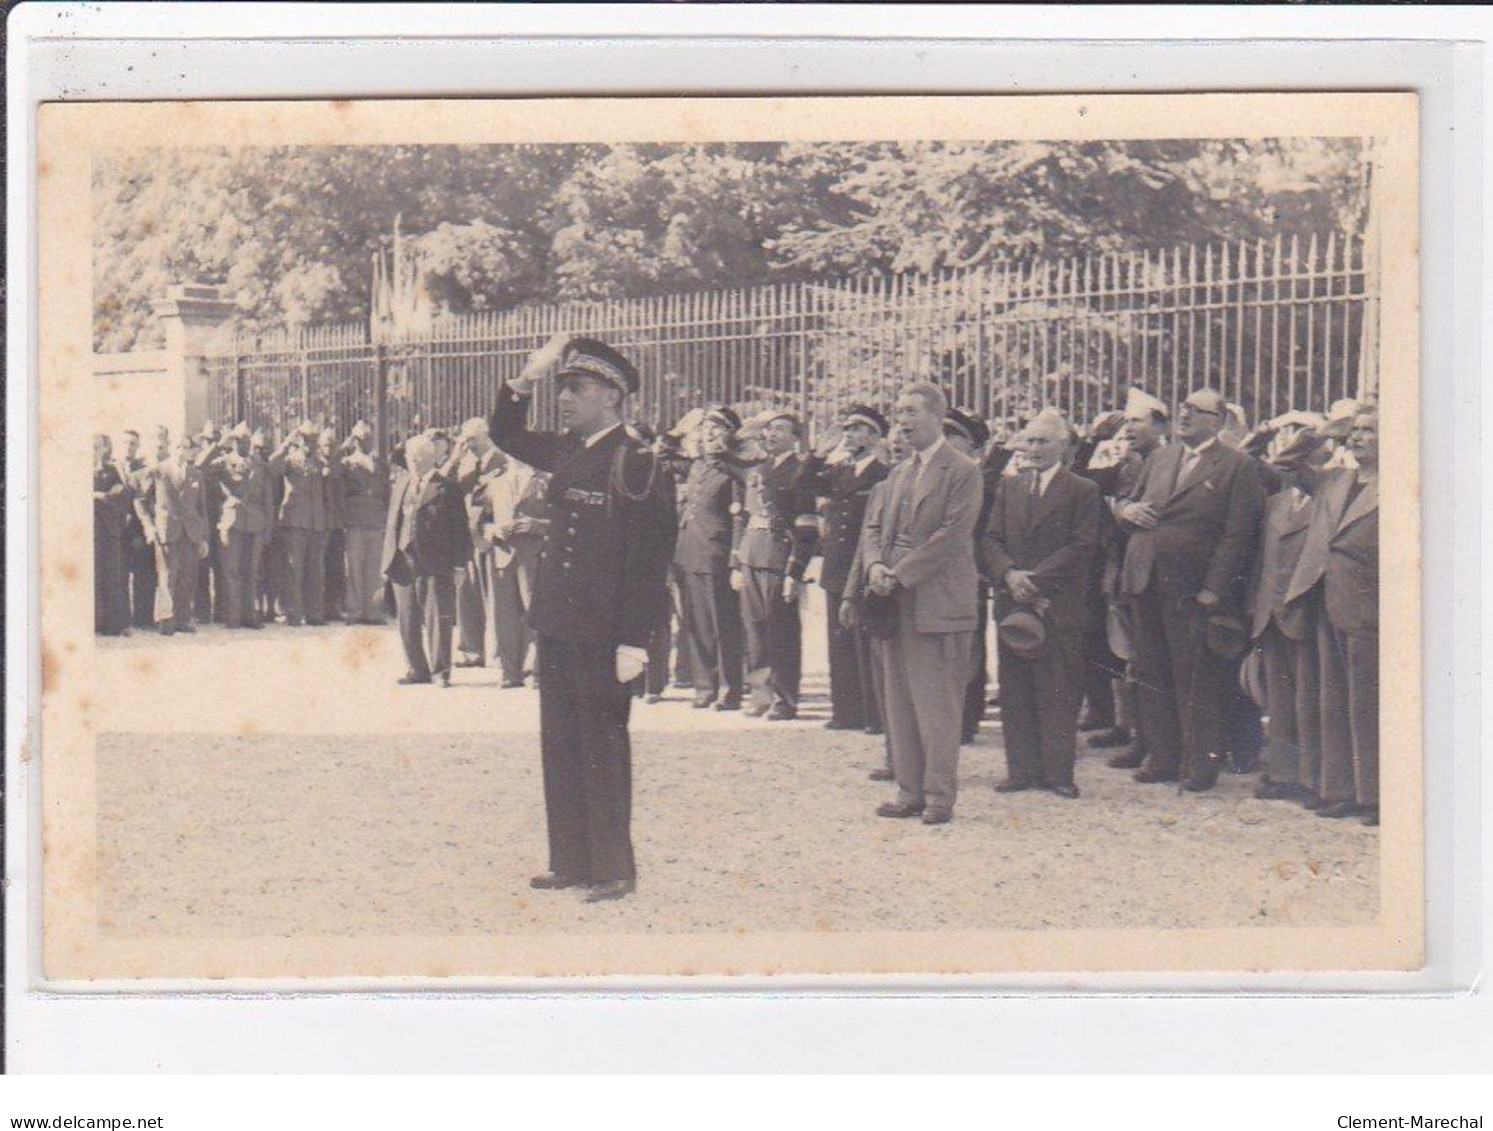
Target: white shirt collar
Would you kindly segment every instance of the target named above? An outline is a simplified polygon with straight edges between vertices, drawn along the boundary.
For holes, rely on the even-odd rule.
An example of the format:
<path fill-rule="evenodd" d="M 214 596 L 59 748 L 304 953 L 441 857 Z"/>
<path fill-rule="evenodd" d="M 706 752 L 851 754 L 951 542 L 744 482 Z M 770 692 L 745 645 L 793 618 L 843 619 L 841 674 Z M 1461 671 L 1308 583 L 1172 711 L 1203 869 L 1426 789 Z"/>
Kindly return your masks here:
<path fill-rule="evenodd" d="M 585 438 L 584 445 L 588 448 L 592 447 L 602 439 L 609 434 L 622 426 L 621 422 L 598 431 Z"/>
<path fill-rule="evenodd" d="M 779 467 L 790 457 L 794 454 L 791 450 L 778 454 L 773 459 L 773 468 Z"/>

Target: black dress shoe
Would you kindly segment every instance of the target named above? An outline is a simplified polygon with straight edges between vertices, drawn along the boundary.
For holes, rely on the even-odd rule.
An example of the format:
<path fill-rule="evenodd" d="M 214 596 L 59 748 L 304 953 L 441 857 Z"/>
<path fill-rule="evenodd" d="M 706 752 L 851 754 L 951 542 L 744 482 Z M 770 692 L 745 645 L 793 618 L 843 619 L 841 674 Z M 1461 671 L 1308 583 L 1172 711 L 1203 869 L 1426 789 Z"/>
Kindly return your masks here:
<path fill-rule="evenodd" d="M 824 729 L 832 731 L 857 730 L 862 729 L 852 724 L 841 722 L 834 719 L 830 719 L 824 723 Z"/>
<path fill-rule="evenodd" d="M 717 694 L 712 692 L 697 693 L 692 702 L 693 709 L 707 709 L 717 702 Z"/>
<path fill-rule="evenodd" d="M 887 802 L 880 805 L 875 812 L 877 816 L 894 819 L 906 819 L 920 816 L 924 812 L 925 806 L 921 804 L 904 804 L 896 802 Z"/>
<path fill-rule="evenodd" d="M 473 657 L 466 657 L 456 662 L 456 668 L 476 668 L 485 666 L 484 662 L 481 658 Z"/>
<path fill-rule="evenodd" d="M 881 736 L 885 734 L 885 728 L 882 726 L 876 725 L 878 726 L 868 726 L 864 729 L 866 734 L 876 736 Z"/>
<path fill-rule="evenodd" d="M 1378 806 L 1370 806 L 1363 809 L 1362 824 L 1366 826 L 1377 827 L 1380 823 L 1379 810 Z"/>
<path fill-rule="evenodd" d="M 868 776 L 870 780 L 880 782 L 889 782 L 895 780 L 895 776 L 892 770 L 884 768 L 879 768 L 870 772 Z"/>
<path fill-rule="evenodd" d="M 412 673 L 408 673 L 396 682 L 401 685 L 407 685 L 428 684 L 432 682 L 430 676 L 420 677 Z"/>
<path fill-rule="evenodd" d="M 645 703 L 652 705 L 653 704 L 657 704 L 663 701 L 663 697 L 662 694 L 656 693 L 651 693 L 645 696 Z"/>
<path fill-rule="evenodd" d="M 1180 778 L 1178 773 L 1145 768 L 1141 768 L 1134 776 L 1135 781 L 1142 784 L 1153 784 L 1175 782 Z"/>
<path fill-rule="evenodd" d="M 949 823 L 954 817 L 951 809 L 940 807 L 928 808 L 922 817 L 922 825 L 937 825 Z"/>
<path fill-rule="evenodd" d="M 1110 727 L 1090 734 L 1085 741 L 1088 748 L 1103 749 L 1127 746 L 1132 742 L 1132 736 L 1129 730 L 1118 727 Z"/>
<path fill-rule="evenodd" d="M 619 899 L 633 893 L 636 889 L 636 882 L 632 880 L 616 880 L 591 887 L 584 897 L 584 901 L 588 903 L 594 903 Z"/>
<path fill-rule="evenodd" d="M 1198 793 L 1210 791 L 1217 785 L 1217 775 L 1205 774 L 1204 775 L 1190 776 L 1180 783 L 1180 788 L 1184 791 Z"/>
<path fill-rule="evenodd" d="M 1317 810 L 1317 817 L 1332 819 L 1341 819 L 1359 815 L 1362 811 L 1356 802 L 1349 800 L 1325 805 Z"/>
<path fill-rule="evenodd" d="M 741 698 L 728 695 L 714 703 L 713 709 L 717 711 L 724 712 L 737 711 L 742 709 Z"/>
<path fill-rule="evenodd" d="M 1139 769 L 1144 763 L 1144 755 L 1133 751 L 1116 755 L 1106 760 L 1106 765 L 1112 768 L 1121 769 Z"/>
<path fill-rule="evenodd" d="M 524 687 L 526 682 L 521 678 L 516 679 L 504 679 L 501 684 L 501 689 L 519 689 Z"/>
<path fill-rule="evenodd" d="M 1040 788 L 1036 783 L 1028 782 L 1007 778 L 998 783 L 994 787 L 995 792 L 1002 793 L 1013 793 L 1033 790 Z"/>
<path fill-rule="evenodd" d="M 1080 794 L 1076 785 L 1069 784 L 1061 785 L 1049 786 L 1048 791 L 1056 796 L 1071 800 L 1079 798 Z"/>
<path fill-rule="evenodd" d="M 782 704 L 773 706 L 767 716 L 770 721 L 791 721 L 795 720 L 797 716 L 796 709 Z"/>
<path fill-rule="evenodd" d="M 582 881 L 556 873 L 548 872 L 532 877 L 529 882 L 531 889 L 542 890 L 557 890 L 580 886 L 585 886 Z"/>
<path fill-rule="evenodd" d="M 1325 803 L 1323 799 L 1317 793 L 1307 790 L 1301 798 L 1300 802 L 1303 808 L 1309 810 L 1318 810 L 1322 808 Z"/>

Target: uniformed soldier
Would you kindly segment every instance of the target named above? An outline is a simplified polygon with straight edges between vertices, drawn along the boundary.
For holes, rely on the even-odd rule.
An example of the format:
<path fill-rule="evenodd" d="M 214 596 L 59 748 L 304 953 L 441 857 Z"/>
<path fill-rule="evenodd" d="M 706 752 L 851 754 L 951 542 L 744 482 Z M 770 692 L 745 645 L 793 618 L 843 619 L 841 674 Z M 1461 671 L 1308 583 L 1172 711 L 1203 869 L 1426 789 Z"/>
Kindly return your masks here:
<path fill-rule="evenodd" d="M 813 495 L 800 485 L 803 460 L 795 451 L 801 434 L 801 421 L 793 413 L 775 411 L 759 416 L 760 444 L 767 457 L 748 472 L 742 512 L 734 525 L 733 586 L 741 595 L 746 634 L 748 681 L 752 689 L 752 706 L 748 713 L 780 721 L 796 719 L 802 663 L 800 598 L 805 570 L 814 554 L 819 532 Z"/>
<path fill-rule="evenodd" d="M 861 729 L 877 735 L 883 730 L 878 688 L 872 669 L 871 642 L 858 623 L 848 627 L 841 624 L 836 614 L 844 598 L 871 491 L 887 476 L 889 467 L 878 447 L 889 432 L 886 416 L 868 405 L 852 404 L 842 413 L 839 433 L 831 433 L 804 462 L 801 483 L 805 490 L 825 498 L 820 584 L 826 595 L 831 703 L 831 717 L 825 725 L 830 730 Z"/>
<path fill-rule="evenodd" d="M 649 636 L 667 599 L 667 571 L 674 549 L 676 519 L 655 457 L 622 426 L 625 399 L 639 389 L 638 371 L 623 356 L 597 340 L 558 335 L 531 358 L 518 378 L 503 387 L 491 420 L 491 435 L 501 448 L 537 470 L 553 473 L 548 492 L 550 525 L 540 554 L 529 617 L 538 648 L 543 770 L 549 840 L 549 871 L 530 881 L 539 890 L 586 886 L 588 903 L 624 897 L 636 889 L 636 867 L 630 832 L 631 807 L 630 686 L 645 670 Z M 557 367 L 560 433 L 531 431 L 526 421 L 535 384 Z"/>
<path fill-rule="evenodd" d="M 681 630 L 689 655 L 688 666 L 695 692 L 693 706 L 698 709 L 739 710 L 745 692 L 745 653 L 741 603 L 731 584 L 733 527 L 742 504 L 744 463 L 735 455 L 735 438 L 742 424 L 739 415 L 727 405 L 713 405 L 704 411 L 697 459 L 666 449 L 664 460 L 684 480 L 674 567 L 681 582 Z"/>

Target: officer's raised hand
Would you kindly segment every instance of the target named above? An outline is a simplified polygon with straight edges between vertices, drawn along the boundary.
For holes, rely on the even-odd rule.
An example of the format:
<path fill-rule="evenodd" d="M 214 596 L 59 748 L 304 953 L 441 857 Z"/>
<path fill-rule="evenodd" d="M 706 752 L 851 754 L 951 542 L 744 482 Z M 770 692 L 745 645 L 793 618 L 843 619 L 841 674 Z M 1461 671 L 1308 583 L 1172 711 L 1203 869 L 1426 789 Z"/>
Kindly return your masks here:
<path fill-rule="evenodd" d="M 561 360 L 572 335 L 562 332 L 552 336 L 547 343 L 532 355 L 526 362 L 519 376 L 513 383 L 514 387 L 523 391 L 531 391 L 537 382 L 553 373 Z"/>
<path fill-rule="evenodd" d="M 745 590 L 745 577 L 743 572 L 739 567 L 731 569 L 730 576 L 730 585 L 733 591 L 740 593 Z"/>

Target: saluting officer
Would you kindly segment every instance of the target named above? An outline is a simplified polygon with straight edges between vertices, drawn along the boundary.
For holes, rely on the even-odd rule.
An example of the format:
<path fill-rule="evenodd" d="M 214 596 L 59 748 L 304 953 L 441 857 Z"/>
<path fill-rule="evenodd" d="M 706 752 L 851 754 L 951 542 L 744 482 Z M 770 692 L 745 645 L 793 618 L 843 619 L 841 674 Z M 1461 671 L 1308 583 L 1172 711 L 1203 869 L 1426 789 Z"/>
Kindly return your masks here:
<path fill-rule="evenodd" d="M 553 474 L 548 490 L 550 526 L 539 557 L 529 618 L 538 646 L 543 768 L 551 868 L 530 882 L 537 890 L 586 886 L 588 903 L 620 898 L 636 889 L 636 868 L 630 834 L 631 801 L 630 684 L 644 671 L 650 634 L 667 602 L 666 580 L 676 536 L 671 493 L 652 454 L 622 427 L 624 404 L 640 385 L 636 368 L 616 351 L 596 340 L 557 336 L 531 358 L 518 378 L 503 387 L 491 420 L 491 436 L 502 449 L 535 469 Z M 558 410 L 564 433 L 532 432 L 526 422 L 534 385 L 558 364 Z"/>
<path fill-rule="evenodd" d="M 746 633 L 748 680 L 752 687 L 751 715 L 789 721 L 796 718 L 802 665 L 799 598 L 806 568 L 813 556 L 818 538 L 818 524 L 813 495 L 799 484 L 803 459 L 795 451 L 801 432 L 800 420 L 787 411 L 766 413 L 755 420 L 761 429 L 759 442 L 767 457 L 748 473 L 743 509 L 735 524 L 732 586 L 741 594 Z"/>
<path fill-rule="evenodd" d="M 831 702 L 832 708 L 827 730 L 861 729 L 880 734 L 883 728 L 878 690 L 872 669 L 871 642 L 857 622 L 848 628 L 834 615 L 847 595 L 847 585 L 872 489 L 887 477 L 889 468 L 877 447 L 889 432 L 886 418 L 874 408 L 854 403 L 842 413 L 840 434 L 828 437 L 805 461 L 800 481 L 805 490 L 825 497 L 820 584 L 826 595 Z"/>

